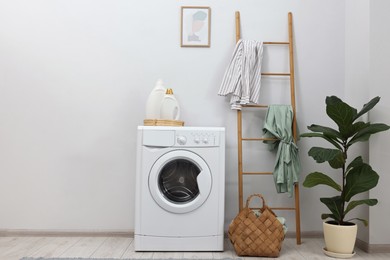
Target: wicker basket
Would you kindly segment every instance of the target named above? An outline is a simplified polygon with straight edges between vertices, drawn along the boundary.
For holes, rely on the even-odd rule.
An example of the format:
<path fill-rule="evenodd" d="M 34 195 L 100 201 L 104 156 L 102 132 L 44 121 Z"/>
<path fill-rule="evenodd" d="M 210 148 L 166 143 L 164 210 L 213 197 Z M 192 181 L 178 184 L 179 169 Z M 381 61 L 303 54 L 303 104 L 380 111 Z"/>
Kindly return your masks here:
<path fill-rule="evenodd" d="M 144 121 L 144 125 L 147 126 L 182 126 L 184 125 L 184 121 L 173 120 L 169 120 L 151 119 L 145 119 Z"/>
<path fill-rule="evenodd" d="M 233 245 L 238 256 L 255 256 L 278 257 L 281 249 L 282 243 L 285 237 L 282 224 L 277 219 L 275 213 L 269 208 L 268 208 L 262 195 L 258 194 L 253 194 L 247 199 L 245 208 L 239 212 L 239 213 L 233 220 L 229 226 L 228 234 L 229 238 Z M 249 208 L 249 202 L 253 197 L 257 197 L 261 198 L 263 202 L 263 206 L 260 210 L 260 216 L 257 216 L 254 211 Z"/>

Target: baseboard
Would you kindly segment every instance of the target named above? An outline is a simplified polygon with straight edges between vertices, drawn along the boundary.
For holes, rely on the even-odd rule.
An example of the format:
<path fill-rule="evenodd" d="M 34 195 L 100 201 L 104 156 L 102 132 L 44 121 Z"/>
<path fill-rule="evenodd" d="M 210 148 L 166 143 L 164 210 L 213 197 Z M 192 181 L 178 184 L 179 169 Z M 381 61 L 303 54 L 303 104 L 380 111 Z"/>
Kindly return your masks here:
<path fill-rule="evenodd" d="M 357 238 L 355 244 L 355 246 L 362 250 L 366 252 L 369 252 L 369 244 L 366 242 Z"/>
<path fill-rule="evenodd" d="M 368 250 L 369 253 L 390 253 L 390 244 L 370 244 Z"/>
<path fill-rule="evenodd" d="M 72 237 L 76 236 L 83 237 L 103 237 L 101 236 L 108 237 L 134 237 L 134 231 L 130 230 L 119 231 L 115 230 L 106 230 L 102 231 L 98 230 L 89 231 L 81 230 L 41 230 L 19 229 L 0 229 L 0 237 L 13 236 L 35 236 L 58 237 Z"/>
<path fill-rule="evenodd" d="M 323 235 L 322 231 L 302 231 L 301 233 L 301 237 L 304 238 L 319 238 L 323 237 Z M 296 236 L 296 232 L 287 232 L 286 237 L 289 238 L 295 238 Z"/>
<path fill-rule="evenodd" d="M 366 252 L 371 253 L 390 253 L 390 244 L 370 244 L 366 242 L 359 239 L 357 239 L 356 242 L 356 246 Z"/>

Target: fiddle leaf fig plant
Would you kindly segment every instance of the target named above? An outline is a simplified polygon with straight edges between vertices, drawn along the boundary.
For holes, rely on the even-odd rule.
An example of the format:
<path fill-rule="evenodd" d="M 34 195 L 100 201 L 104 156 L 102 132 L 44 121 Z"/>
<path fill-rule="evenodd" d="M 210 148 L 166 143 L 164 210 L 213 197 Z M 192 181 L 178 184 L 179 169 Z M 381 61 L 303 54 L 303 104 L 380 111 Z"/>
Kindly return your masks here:
<path fill-rule="evenodd" d="M 366 220 L 357 218 L 345 220 L 346 215 L 357 206 L 362 205 L 374 206 L 378 203 L 378 199 L 373 199 L 351 200 L 354 196 L 360 193 L 368 191 L 376 186 L 380 176 L 372 169 L 370 165 L 364 162 L 361 156 L 356 157 L 351 161 L 348 157 L 348 152 L 352 145 L 356 143 L 368 141 L 371 135 L 387 130 L 390 128 L 387 124 L 357 121 L 360 117 L 372 109 L 379 101 L 381 97 L 376 97 L 369 101 L 359 112 L 354 108 L 335 96 L 328 96 L 326 99 L 326 112 L 329 118 L 333 120 L 337 125 L 337 129 L 330 127 L 313 124 L 307 127 L 311 132 L 299 135 L 302 137 L 317 137 L 326 140 L 331 146 L 331 148 L 321 147 L 312 147 L 307 154 L 314 159 L 317 163 L 322 163 L 327 162 L 331 168 L 339 170 L 340 174 L 339 178 L 334 178 L 333 174 L 327 174 L 319 172 L 313 172 L 306 176 L 302 186 L 309 187 L 313 187 L 319 185 L 326 185 L 336 190 L 337 195 L 329 198 L 320 198 L 320 201 L 326 205 L 330 212 L 322 214 L 322 219 L 332 219 L 332 223 L 343 225 L 352 220 L 361 220 L 365 225 L 369 224 Z M 340 180 L 339 182 L 334 179 Z"/>

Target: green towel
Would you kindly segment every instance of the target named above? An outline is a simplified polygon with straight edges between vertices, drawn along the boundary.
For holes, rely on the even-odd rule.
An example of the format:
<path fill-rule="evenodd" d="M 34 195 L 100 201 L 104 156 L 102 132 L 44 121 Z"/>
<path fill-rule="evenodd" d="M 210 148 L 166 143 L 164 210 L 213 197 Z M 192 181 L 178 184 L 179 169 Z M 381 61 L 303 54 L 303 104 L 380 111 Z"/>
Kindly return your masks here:
<path fill-rule="evenodd" d="M 277 138 L 277 141 L 263 141 L 269 145 L 271 149 L 277 149 L 276 158 L 273 174 L 277 192 L 280 193 L 286 193 L 287 191 L 289 197 L 292 197 L 294 184 L 299 181 L 300 165 L 298 152 L 298 148 L 294 142 L 292 130 L 293 114 L 291 105 L 270 105 L 268 109 L 263 130 L 263 137 L 268 138 Z"/>

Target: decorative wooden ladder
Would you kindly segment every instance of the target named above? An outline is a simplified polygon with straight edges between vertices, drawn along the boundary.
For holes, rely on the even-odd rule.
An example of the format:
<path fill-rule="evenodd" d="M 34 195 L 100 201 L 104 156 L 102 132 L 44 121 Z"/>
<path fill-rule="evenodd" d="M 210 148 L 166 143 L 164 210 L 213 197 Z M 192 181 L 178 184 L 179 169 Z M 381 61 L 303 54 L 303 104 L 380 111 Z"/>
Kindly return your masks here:
<path fill-rule="evenodd" d="M 294 116 L 293 119 L 292 127 L 294 142 L 298 141 L 297 140 L 296 113 L 295 95 L 294 74 L 293 45 L 292 18 L 292 13 L 288 12 L 288 24 L 289 40 L 286 42 L 263 42 L 264 45 L 285 45 L 289 47 L 289 65 L 290 73 L 261 72 L 261 76 L 285 76 L 290 78 L 290 90 L 291 104 Z M 272 172 L 243 172 L 243 158 L 242 147 L 243 141 L 256 141 L 275 140 L 277 139 L 263 138 L 243 138 L 242 133 L 242 111 L 237 109 L 237 121 L 238 143 L 238 182 L 239 204 L 239 210 L 241 211 L 243 207 L 243 175 L 272 175 Z M 296 243 L 301 244 L 300 214 L 299 195 L 299 184 L 295 184 L 294 188 L 295 206 L 293 207 L 273 207 L 272 210 L 295 210 L 296 227 Z M 241 36 L 240 29 L 240 14 L 237 10 L 236 15 L 236 43 L 240 40 Z M 242 108 L 248 107 L 261 108 L 267 108 L 267 105 L 252 105 L 242 105 Z"/>

